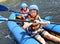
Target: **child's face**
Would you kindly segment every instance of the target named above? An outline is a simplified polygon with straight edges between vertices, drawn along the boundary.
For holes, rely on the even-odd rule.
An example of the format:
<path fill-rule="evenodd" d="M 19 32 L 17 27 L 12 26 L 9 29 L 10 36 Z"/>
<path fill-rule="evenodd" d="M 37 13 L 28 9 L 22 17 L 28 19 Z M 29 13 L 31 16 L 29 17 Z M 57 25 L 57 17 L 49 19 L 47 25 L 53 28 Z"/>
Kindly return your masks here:
<path fill-rule="evenodd" d="M 30 13 L 32 17 L 35 17 L 37 15 L 37 11 L 35 10 L 31 10 Z"/>
<path fill-rule="evenodd" d="M 21 14 L 22 13 L 27 13 L 25 12 L 29 9 L 27 8 L 22 9 L 24 8 L 20 9 Z"/>

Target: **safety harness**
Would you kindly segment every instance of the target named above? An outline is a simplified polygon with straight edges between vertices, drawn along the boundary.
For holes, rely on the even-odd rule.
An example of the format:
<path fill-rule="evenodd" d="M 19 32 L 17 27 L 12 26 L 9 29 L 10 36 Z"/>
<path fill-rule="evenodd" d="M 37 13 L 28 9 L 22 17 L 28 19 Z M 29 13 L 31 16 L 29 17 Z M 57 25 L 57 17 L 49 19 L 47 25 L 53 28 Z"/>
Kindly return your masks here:
<path fill-rule="evenodd" d="M 33 17 L 30 15 L 29 14 L 27 19 L 30 21 L 33 21 L 38 19 L 39 16 L 37 15 L 34 17 Z M 39 25 L 31 25 L 31 26 L 33 29 L 39 27 Z M 33 23 L 35 23 L 34 21 Z"/>

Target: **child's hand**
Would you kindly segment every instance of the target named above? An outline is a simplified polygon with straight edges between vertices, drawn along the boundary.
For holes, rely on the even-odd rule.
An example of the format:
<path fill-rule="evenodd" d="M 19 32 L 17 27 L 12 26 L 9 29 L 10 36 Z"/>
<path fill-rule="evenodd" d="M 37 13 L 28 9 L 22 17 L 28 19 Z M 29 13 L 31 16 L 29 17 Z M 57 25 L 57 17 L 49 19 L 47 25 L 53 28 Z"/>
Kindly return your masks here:
<path fill-rule="evenodd" d="M 36 23 L 40 23 L 40 21 L 39 20 L 35 20 Z"/>

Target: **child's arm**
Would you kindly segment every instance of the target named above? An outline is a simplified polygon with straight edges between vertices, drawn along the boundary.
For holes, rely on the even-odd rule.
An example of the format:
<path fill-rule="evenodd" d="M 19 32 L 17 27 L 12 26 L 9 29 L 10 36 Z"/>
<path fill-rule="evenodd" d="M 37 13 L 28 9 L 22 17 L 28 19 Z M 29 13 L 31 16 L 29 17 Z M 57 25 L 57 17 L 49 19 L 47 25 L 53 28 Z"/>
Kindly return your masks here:
<path fill-rule="evenodd" d="M 45 21 L 47 22 L 41 22 L 39 23 L 43 25 L 50 24 L 50 21 Z"/>
<path fill-rule="evenodd" d="M 41 26 L 45 26 L 46 24 L 50 24 L 50 21 L 42 22 L 38 21 L 40 20 L 36 20 L 35 19 L 36 23 L 43 25 Z"/>

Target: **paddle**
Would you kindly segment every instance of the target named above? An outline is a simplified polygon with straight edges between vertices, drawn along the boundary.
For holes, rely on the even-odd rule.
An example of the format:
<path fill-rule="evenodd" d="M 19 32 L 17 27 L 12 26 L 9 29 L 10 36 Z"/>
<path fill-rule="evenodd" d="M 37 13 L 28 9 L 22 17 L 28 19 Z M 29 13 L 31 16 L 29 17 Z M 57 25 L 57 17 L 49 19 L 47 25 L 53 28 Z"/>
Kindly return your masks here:
<path fill-rule="evenodd" d="M 18 19 L 12 19 L 4 18 L 0 18 L 1 24 L 3 21 L 7 22 L 5 21 L 10 21 L 21 22 L 36 22 L 34 21 L 26 21 Z M 47 23 L 45 22 L 39 22 L 42 24 Z M 54 22 L 51 22 L 51 24 L 54 24 Z"/>
<path fill-rule="evenodd" d="M 0 5 L 0 11 L 8 11 L 8 8 L 6 6 L 2 5 Z"/>
<path fill-rule="evenodd" d="M 0 5 L 0 13 L 2 11 L 6 12 L 4 11 L 14 12 L 19 13 L 19 12 L 11 10 L 7 7 L 3 5 Z"/>
<path fill-rule="evenodd" d="M 11 10 L 7 7 L 3 5 L 0 5 L 0 11 L 6 11 L 13 12 L 17 12 L 12 10 Z M 25 21 L 17 19 L 16 20 L 12 19 L 0 19 L 0 21 L 14 21 L 25 22 L 32 22 L 30 21 Z M 45 21 L 49 20 L 53 17 L 50 16 L 46 16 L 48 17 L 45 17 Z M 39 16 L 40 21 L 44 21 L 40 18 Z M 50 22 L 53 23 L 55 22 Z M 18 11 L 17 13 L 19 13 Z"/>
<path fill-rule="evenodd" d="M 0 21 L 13 21 L 24 22 L 34 22 L 32 21 L 26 21 L 18 19 L 10 19 L 4 18 L 0 18 Z"/>

